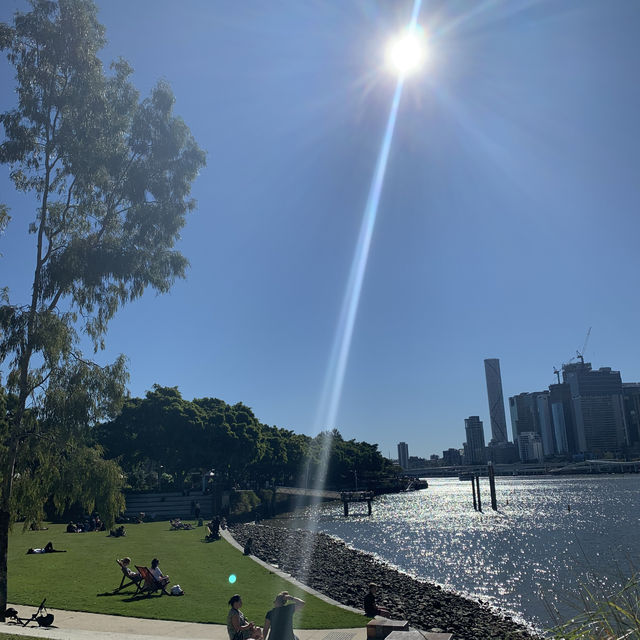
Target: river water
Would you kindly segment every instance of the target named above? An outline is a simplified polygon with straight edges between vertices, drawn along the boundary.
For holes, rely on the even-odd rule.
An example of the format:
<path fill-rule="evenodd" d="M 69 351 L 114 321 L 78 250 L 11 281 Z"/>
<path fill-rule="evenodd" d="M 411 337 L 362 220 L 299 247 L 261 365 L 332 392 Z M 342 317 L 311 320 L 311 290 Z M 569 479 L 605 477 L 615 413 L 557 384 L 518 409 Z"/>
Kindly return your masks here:
<path fill-rule="evenodd" d="M 350 517 L 344 518 L 341 502 L 326 503 L 316 509 L 317 530 L 340 538 L 355 548 L 375 554 L 380 559 L 412 575 L 441 585 L 449 590 L 488 602 L 518 619 L 542 629 L 555 625 L 554 610 L 565 620 L 581 611 L 580 596 L 585 586 L 597 594 L 613 592 L 640 564 L 640 475 L 608 476 L 496 478 L 498 512 L 490 510 L 488 482 L 481 479 L 484 512 L 474 512 L 470 483 L 452 479 L 429 479 L 429 489 L 409 493 L 381 496 L 375 499 L 371 518 L 366 515 L 366 504 L 351 504 Z M 309 526 L 295 517 L 289 524 L 296 526 Z"/>

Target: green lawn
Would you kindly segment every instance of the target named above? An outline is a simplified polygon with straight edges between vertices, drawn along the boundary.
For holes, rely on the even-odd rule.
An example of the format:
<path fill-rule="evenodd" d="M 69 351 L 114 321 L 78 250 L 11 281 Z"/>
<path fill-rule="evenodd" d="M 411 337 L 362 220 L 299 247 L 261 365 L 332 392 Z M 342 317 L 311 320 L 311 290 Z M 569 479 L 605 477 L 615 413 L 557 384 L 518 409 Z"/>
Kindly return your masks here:
<path fill-rule="evenodd" d="M 190 531 L 171 531 L 168 521 L 126 526 L 126 537 L 108 538 L 105 532 L 66 534 L 64 525 L 50 525 L 47 531 L 23 532 L 17 525 L 10 537 L 8 562 L 9 572 L 8 602 L 37 607 L 45 596 L 51 608 L 148 618 L 209 623 L 226 623 L 229 597 L 238 592 L 242 597 L 244 614 L 261 626 L 277 592 L 285 590 L 306 600 L 307 606 L 297 614 L 295 626 L 299 628 L 345 628 L 365 626 L 367 619 L 363 616 L 340 609 L 302 591 L 243 555 L 224 540 L 208 543 L 203 540 L 206 528 L 198 527 Z M 170 584 L 179 583 L 187 595 L 180 597 L 154 596 L 133 598 L 134 589 L 114 595 L 109 593 L 119 585 L 122 575 L 115 559 L 130 556 L 133 564 L 149 566 L 153 557 L 159 558 L 161 570 L 172 578 Z M 50 539 L 55 549 L 66 549 L 67 553 L 26 555 L 28 547 L 43 547 Z M 229 576 L 236 575 L 236 584 L 230 584 Z"/>

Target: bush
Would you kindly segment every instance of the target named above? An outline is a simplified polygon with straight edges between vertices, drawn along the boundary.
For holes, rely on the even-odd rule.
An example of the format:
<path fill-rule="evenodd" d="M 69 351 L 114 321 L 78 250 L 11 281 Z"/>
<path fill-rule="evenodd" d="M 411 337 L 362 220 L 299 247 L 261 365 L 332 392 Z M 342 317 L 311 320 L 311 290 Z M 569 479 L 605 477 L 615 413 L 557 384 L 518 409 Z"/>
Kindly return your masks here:
<path fill-rule="evenodd" d="M 257 506 L 261 504 L 261 501 L 254 491 L 248 490 L 242 490 L 240 491 L 233 491 L 230 496 L 230 511 L 231 515 L 239 515 L 248 513 L 254 510 Z"/>

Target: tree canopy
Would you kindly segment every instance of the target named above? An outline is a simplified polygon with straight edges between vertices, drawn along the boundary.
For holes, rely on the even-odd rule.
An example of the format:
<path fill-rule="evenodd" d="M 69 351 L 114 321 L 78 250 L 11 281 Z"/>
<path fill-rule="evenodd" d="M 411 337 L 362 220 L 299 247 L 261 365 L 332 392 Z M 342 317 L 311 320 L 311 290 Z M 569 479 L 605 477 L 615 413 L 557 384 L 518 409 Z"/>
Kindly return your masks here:
<path fill-rule="evenodd" d="M 36 204 L 35 217 L 28 211 L 10 212 L 0 204 L 0 231 L 10 222 L 33 234 L 33 281 L 29 290 L 14 292 L 0 286 L 0 367 L 12 403 L 4 423 L 0 462 L 0 611 L 6 603 L 6 554 L 8 526 L 18 515 L 37 519 L 44 492 L 53 490 L 59 507 L 76 498 L 88 505 L 99 502 L 107 520 L 121 507 L 121 475 L 115 463 L 102 461 L 100 449 L 87 442 L 87 428 L 118 414 L 127 378 L 124 357 L 102 368 L 86 359 L 78 345 L 83 332 L 92 338 L 95 350 L 101 349 L 108 322 L 123 304 L 138 297 L 149 287 L 163 293 L 185 272 L 187 261 L 174 247 L 188 212 L 196 206 L 190 195 L 191 184 L 206 160 L 183 120 L 173 114 L 174 96 L 166 83 L 160 82 L 144 100 L 129 80 L 132 70 L 124 60 L 115 61 L 107 74 L 98 55 L 105 42 L 104 28 L 97 20 L 96 7 L 88 0 L 31 0 L 31 11 L 16 14 L 12 24 L 0 24 L 0 44 L 16 74 L 16 107 L 0 115 L 4 136 L 0 145 L 0 162 L 8 164 L 15 189 L 32 195 Z"/>
<path fill-rule="evenodd" d="M 177 387 L 155 386 L 144 398 L 128 398 L 116 419 L 104 423 L 96 429 L 96 436 L 108 456 L 117 458 L 128 476 L 130 484 L 138 489 L 156 485 L 153 480 L 145 486 L 145 474 L 152 477 L 162 469 L 171 476 L 176 488 L 182 489 L 189 471 L 214 472 L 217 481 L 227 486 L 256 486 L 265 484 L 308 484 L 312 487 L 320 473 L 321 451 L 325 443 L 329 448 L 327 473 L 324 484 L 338 488 L 353 487 L 356 472 L 362 486 L 377 479 L 391 468 L 374 444 L 345 440 L 337 430 L 320 432 L 315 438 L 261 423 L 250 408 L 242 403 L 231 405 L 217 398 L 183 399 Z"/>

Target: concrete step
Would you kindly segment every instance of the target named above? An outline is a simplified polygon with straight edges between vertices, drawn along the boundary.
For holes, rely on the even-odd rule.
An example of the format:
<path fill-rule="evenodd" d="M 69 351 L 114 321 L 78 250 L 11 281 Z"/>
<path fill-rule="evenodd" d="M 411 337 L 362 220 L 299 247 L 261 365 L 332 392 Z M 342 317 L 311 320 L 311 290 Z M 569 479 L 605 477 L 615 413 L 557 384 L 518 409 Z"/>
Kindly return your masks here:
<path fill-rule="evenodd" d="M 175 493 L 141 494 L 129 494 L 125 495 L 126 503 L 125 515 L 130 517 L 142 512 L 153 518 L 169 518 L 179 517 L 185 519 L 195 519 L 191 507 L 192 501 L 200 504 L 202 518 L 208 518 L 212 517 L 212 495 L 204 495 L 200 492 L 193 492 L 187 496 L 174 492 Z"/>

